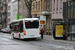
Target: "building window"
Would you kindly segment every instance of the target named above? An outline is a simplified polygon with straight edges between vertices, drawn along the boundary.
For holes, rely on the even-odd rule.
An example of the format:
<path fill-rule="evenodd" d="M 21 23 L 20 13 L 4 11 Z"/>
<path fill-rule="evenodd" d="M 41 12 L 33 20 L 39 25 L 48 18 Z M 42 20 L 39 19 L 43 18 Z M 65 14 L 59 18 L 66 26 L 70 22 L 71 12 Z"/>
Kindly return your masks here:
<path fill-rule="evenodd" d="M 71 17 L 73 17 L 73 2 L 71 2 Z"/>
<path fill-rule="evenodd" d="M 62 9 L 62 0 L 60 0 L 60 9 Z"/>
<path fill-rule="evenodd" d="M 50 6 L 52 6 L 50 4 L 51 0 L 44 0 L 44 10 L 50 10 Z"/>
<path fill-rule="evenodd" d="M 34 10 L 36 10 L 36 1 L 34 4 Z"/>
<path fill-rule="evenodd" d="M 62 3 L 63 5 L 62 0 L 60 0 L 60 12 L 58 13 L 62 13 L 62 10 L 61 12 L 62 9 L 62 5 L 63 7 Z"/>
<path fill-rule="evenodd" d="M 47 10 L 49 10 L 49 4 L 50 2 L 49 1 L 51 0 L 47 0 Z"/>
<path fill-rule="evenodd" d="M 8 18 L 8 22 L 10 22 L 10 18 Z"/>
<path fill-rule="evenodd" d="M 46 10 L 46 0 L 44 0 L 44 10 Z"/>
<path fill-rule="evenodd" d="M 34 2 L 32 8 L 34 12 L 35 4 Z"/>
<path fill-rule="evenodd" d="M 38 1 L 38 10 L 40 10 L 40 1 Z"/>
<path fill-rule="evenodd" d="M 54 11 L 55 9 L 55 0 L 54 0 L 53 9 Z"/>
<path fill-rule="evenodd" d="M 10 12 L 8 12 L 8 16 L 10 16 Z"/>
<path fill-rule="evenodd" d="M 23 6 L 25 13 L 26 11 L 26 7 L 25 2 L 22 3 L 24 4 Z"/>
<path fill-rule="evenodd" d="M 8 3 L 12 2 L 10 1 L 12 0 L 8 0 Z"/>
<path fill-rule="evenodd" d="M 10 8 L 12 7 L 8 6 L 8 10 L 10 10 Z"/>
<path fill-rule="evenodd" d="M 70 16 L 70 2 L 68 2 L 68 14 L 67 12 L 69 18 Z"/>
<path fill-rule="evenodd" d="M 36 12 L 37 10 L 37 1 L 36 3 Z"/>
<path fill-rule="evenodd" d="M 58 0 L 57 1 L 57 11 L 58 9 Z"/>

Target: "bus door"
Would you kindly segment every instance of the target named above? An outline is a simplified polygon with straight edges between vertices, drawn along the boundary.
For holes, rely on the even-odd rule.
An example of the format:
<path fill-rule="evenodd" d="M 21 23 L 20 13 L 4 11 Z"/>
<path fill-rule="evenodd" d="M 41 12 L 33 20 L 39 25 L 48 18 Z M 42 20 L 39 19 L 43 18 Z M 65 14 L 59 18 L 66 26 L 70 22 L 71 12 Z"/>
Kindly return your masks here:
<path fill-rule="evenodd" d="M 23 21 L 19 23 L 20 29 L 19 34 L 20 32 L 20 38 L 24 38 L 23 26 Z"/>
<path fill-rule="evenodd" d="M 25 26 L 26 30 L 25 28 L 26 35 L 32 35 L 30 36 L 39 35 L 39 20 L 35 20 L 31 21 L 26 20 L 25 22 Z"/>

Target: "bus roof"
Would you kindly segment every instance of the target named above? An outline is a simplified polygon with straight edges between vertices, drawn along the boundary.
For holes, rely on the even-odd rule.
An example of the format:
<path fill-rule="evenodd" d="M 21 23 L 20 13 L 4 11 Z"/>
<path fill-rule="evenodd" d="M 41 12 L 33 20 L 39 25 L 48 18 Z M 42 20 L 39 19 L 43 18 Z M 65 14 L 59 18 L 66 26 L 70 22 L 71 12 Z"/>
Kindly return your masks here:
<path fill-rule="evenodd" d="M 23 19 L 15 20 L 10 23 L 17 22 L 25 20 L 40 20 L 37 18 L 25 18 Z"/>

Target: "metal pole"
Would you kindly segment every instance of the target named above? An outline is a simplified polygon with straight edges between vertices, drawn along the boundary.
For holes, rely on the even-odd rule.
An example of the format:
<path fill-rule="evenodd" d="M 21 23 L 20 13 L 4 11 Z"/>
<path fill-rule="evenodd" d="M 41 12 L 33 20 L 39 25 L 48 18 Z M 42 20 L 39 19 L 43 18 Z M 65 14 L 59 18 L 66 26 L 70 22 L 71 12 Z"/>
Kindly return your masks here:
<path fill-rule="evenodd" d="M 20 18 L 19 15 L 19 0 L 18 1 L 18 20 Z"/>
<path fill-rule="evenodd" d="M 22 1 L 22 19 L 23 17 L 23 0 Z"/>
<path fill-rule="evenodd" d="M 68 22 L 67 25 L 67 36 L 69 31 L 68 30 Z M 67 37 L 68 39 L 68 36 Z"/>
<path fill-rule="evenodd" d="M 68 21 L 67 17 L 68 19 L 68 13 L 67 15 L 68 11 L 67 13 L 68 9 L 68 6 L 66 1 L 66 18 L 65 22 L 68 22 Z M 67 23 L 66 27 L 67 25 L 67 34 L 68 35 L 68 31 L 69 33 L 68 28 L 68 23 Z M 67 37 L 68 40 L 68 36 Z"/>

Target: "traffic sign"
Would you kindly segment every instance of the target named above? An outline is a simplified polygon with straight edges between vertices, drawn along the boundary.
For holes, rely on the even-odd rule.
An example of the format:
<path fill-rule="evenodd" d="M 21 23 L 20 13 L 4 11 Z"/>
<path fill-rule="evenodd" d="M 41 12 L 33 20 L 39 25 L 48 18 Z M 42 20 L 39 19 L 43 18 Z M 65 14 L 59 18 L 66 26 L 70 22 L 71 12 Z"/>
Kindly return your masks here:
<path fill-rule="evenodd" d="M 40 16 L 40 25 L 46 25 L 46 16 Z"/>

